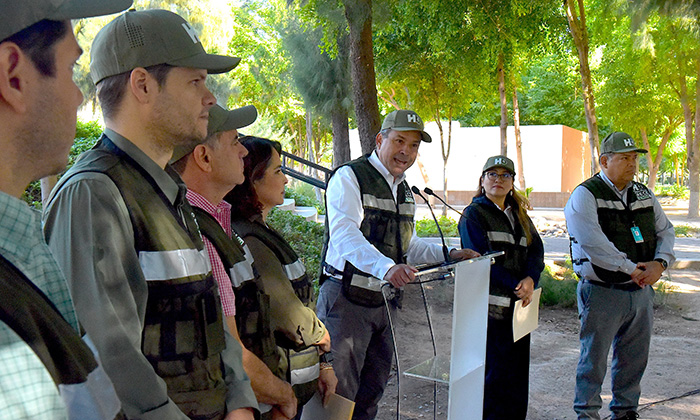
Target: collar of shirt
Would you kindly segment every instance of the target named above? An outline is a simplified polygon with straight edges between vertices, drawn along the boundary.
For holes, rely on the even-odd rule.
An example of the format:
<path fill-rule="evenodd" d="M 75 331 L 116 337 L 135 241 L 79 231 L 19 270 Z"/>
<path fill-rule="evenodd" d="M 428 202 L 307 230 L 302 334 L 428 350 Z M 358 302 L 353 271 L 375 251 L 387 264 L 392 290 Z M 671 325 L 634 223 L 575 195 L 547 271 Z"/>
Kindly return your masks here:
<path fill-rule="evenodd" d="M 383 164 L 379 158 L 375 149 L 369 157 L 368 160 L 372 165 L 382 176 L 386 181 L 391 188 L 394 198 L 396 198 L 398 185 L 405 180 L 405 173 L 399 179 L 395 179 L 393 175 L 389 171 Z"/>
<path fill-rule="evenodd" d="M 133 143 L 118 133 L 110 129 L 105 129 L 104 133 L 115 145 L 135 161 L 139 165 L 151 176 L 170 202 L 175 206 L 184 197 L 186 189 L 183 182 L 174 170 L 172 170 L 168 164 L 164 170 L 147 155 Z"/>
<path fill-rule="evenodd" d="M 8 258 L 7 252 L 17 258 L 22 259 L 31 252 L 32 247 L 36 245 L 34 239 L 38 235 L 42 239 L 40 225 L 37 218 L 39 214 L 27 205 L 24 201 L 0 191 L 0 247 L 3 255 L 16 265 L 17 261 L 13 258 Z"/>
<path fill-rule="evenodd" d="M 601 170 L 599 173 L 601 178 L 618 196 L 622 200 L 626 203 L 626 192 L 632 183 L 632 182 L 628 183 L 622 190 L 619 190 L 612 181 L 608 178 L 606 174 Z"/>
<path fill-rule="evenodd" d="M 231 237 L 231 210 L 232 206 L 227 202 L 223 200 L 217 205 L 212 204 L 212 203 L 200 194 L 190 189 L 187 189 L 186 196 L 191 205 L 202 209 L 215 218 L 224 229 L 227 234 Z"/>

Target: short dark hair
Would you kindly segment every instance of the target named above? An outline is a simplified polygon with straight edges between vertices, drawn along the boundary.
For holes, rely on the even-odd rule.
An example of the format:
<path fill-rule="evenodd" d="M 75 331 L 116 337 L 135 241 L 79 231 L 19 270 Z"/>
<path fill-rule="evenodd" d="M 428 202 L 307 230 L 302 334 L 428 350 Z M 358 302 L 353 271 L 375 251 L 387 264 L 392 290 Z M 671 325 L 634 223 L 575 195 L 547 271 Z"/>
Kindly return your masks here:
<path fill-rule="evenodd" d="M 131 74 L 131 70 L 123 73 L 108 77 L 98 82 L 97 86 L 97 95 L 105 118 L 111 118 L 117 111 L 123 99 L 129 79 Z M 160 89 L 162 88 L 169 73 L 174 67 L 167 64 L 160 64 L 144 68 L 154 77 L 157 82 Z"/>
<path fill-rule="evenodd" d="M 248 153 L 244 158 L 244 169 L 245 181 L 241 184 L 237 186 L 225 196 L 224 200 L 232 205 L 232 217 L 236 218 L 249 219 L 251 216 L 262 213 L 262 205 L 259 200 L 254 188 L 253 183 L 258 180 L 262 179 L 271 159 L 273 150 L 275 150 L 281 155 L 282 150 L 281 144 L 277 141 L 251 136 L 244 136 L 239 140 L 247 149 Z"/>
<path fill-rule="evenodd" d="M 25 53 L 29 56 L 35 67 L 44 77 L 52 77 L 56 74 L 55 51 L 55 46 L 70 30 L 70 25 L 68 21 L 42 20 L 14 34 L 0 42 L 13 42 Z"/>

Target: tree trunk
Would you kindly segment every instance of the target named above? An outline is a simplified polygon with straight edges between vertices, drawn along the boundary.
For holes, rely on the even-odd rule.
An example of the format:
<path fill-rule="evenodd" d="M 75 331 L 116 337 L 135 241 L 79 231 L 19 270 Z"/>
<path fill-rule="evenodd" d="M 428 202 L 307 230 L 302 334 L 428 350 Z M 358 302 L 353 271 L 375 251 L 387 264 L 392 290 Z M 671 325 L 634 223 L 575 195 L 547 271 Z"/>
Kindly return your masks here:
<path fill-rule="evenodd" d="M 687 152 L 689 157 L 688 161 L 689 179 L 689 203 L 688 218 L 697 218 L 699 215 L 700 193 L 700 112 L 698 112 L 698 104 L 700 100 L 700 60 L 698 60 L 697 68 L 695 106 L 694 115 L 695 131 L 692 137 L 692 143 L 688 145 Z"/>
<path fill-rule="evenodd" d="M 501 154 L 505 156 L 507 155 L 507 127 L 508 123 L 507 116 L 507 106 L 505 89 L 504 57 L 502 51 L 499 55 L 497 72 L 498 76 L 498 86 L 500 101 L 501 112 L 500 115 L 500 128 L 501 150 Z"/>
<path fill-rule="evenodd" d="M 353 96 L 358 127 L 358 132 L 363 154 L 370 153 L 376 146 L 376 135 L 379 131 L 380 125 L 373 52 L 372 29 L 372 0 L 344 0 L 345 14 L 348 24 L 350 35 L 350 53 Z"/>
<path fill-rule="evenodd" d="M 599 137 L 597 119 L 595 109 L 595 102 L 588 58 L 589 52 L 589 41 L 585 17 L 585 12 L 583 0 L 565 0 L 566 13 L 573 40 L 577 50 L 579 61 L 579 71 L 581 76 L 584 104 L 585 113 L 592 158 L 591 160 L 593 172 L 598 172 L 600 169 L 598 161 L 598 153 Z"/>
<path fill-rule="evenodd" d="M 333 159 L 332 166 L 335 168 L 350 160 L 351 156 L 349 138 L 349 131 L 348 112 L 341 107 L 337 107 L 331 114 L 331 119 L 333 143 Z"/>
<path fill-rule="evenodd" d="M 519 106 L 516 87 L 514 85 L 513 90 L 513 103 L 514 125 L 514 129 L 516 148 L 516 153 L 518 176 L 521 191 L 526 191 L 526 185 L 524 173 L 522 150 L 522 141 L 520 129 L 520 123 Z"/>

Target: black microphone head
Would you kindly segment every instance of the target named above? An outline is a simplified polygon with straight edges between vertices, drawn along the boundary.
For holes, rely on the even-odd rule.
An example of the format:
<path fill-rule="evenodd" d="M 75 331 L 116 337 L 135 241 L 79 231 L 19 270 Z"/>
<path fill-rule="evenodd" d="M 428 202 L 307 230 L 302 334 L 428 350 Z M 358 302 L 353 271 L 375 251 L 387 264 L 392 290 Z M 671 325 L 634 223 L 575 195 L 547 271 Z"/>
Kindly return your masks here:
<path fill-rule="evenodd" d="M 411 191 L 415 194 L 419 195 L 421 194 L 419 189 L 418 189 L 415 185 L 411 187 Z"/>
<path fill-rule="evenodd" d="M 424 192 L 430 195 L 435 195 L 433 191 L 433 190 L 428 187 L 425 187 L 424 190 Z"/>

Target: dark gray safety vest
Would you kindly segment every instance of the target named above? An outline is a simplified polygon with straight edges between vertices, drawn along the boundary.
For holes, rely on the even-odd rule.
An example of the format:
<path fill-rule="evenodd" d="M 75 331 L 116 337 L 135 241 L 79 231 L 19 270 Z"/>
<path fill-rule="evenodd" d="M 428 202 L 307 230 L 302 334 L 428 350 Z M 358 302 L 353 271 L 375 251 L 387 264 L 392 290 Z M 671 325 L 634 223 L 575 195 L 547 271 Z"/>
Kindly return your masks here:
<path fill-rule="evenodd" d="M 277 257 L 297 296 L 303 304 L 311 309 L 315 309 L 315 302 L 313 298 L 313 286 L 307 274 L 305 266 L 291 246 L 279 233 L 264 225 L 257 215 L 254 220 L 233 219 L 232 223 L 234 230 L 239 233 L 244 240 L 250 237 L 255 237 L 266 245 Z M 317 390 L 317 381 L 320 370 L 318 350 L 315 345 L 302 348 L 297 348 L 295 343 L 289 341 L 284 334 L 276 334 L 277 349 L 280 356 L 280 363 L 279 370 L 283 378 L 292 385 L 300 406 L 305 404 Z"/>
<path fill-rule="evenodd" d="M 127 154 L 117 147 L 110 139 L 103 135 L 95 147 L 84 155 L 59 182 L 58 188 L 71 177 L 84 172 L 96 172 L 105 174 L 116 184 L 126 205 L 134 231 L 135 247 L 148 288 L 148 297 L 142 336 L 142 351 L 157 373 L 166 383 L 169 397 L 192 419 L 219 419 L 224 417 L 227 390 L 222 371 L 221 351 L 225 348 L 222 311 L 217 285 L 212 275 L 208 257 L 189 203 L 183 198 L 180 211 L 171 204 L 151 176 Z"/>
<path fill-rule="evenodd" d="M 105 373 L 98 365 L 91 350 L 80 338 L 77 333 L 62 316 L 51 300 L 44 293 L 10 262 L 0 255 L 0 320 L 15 332 L 32 350 L 43 364 L 56 385 L 68 411 L 69 419 L 104 417 L 109 418 L 120 417 L 118 399 Z M 93 384 L 88 378 L 89 374 L 93 376 Z"/>
<path fill-rule="evenodd" d="M 360 230 L 369 243 L 397 264 L 405 263 L 408 249 L 414 228 L 415 200 L 405 180 L 398 185 L 396 201 L 390 187 L 384 178 L 372 165 L 368 159 L 368 154 L 346 164 L 352 169 L 358 181 L 364 215 L 360 226 Z M 342 275 L 343 291 L 347 299 L 356 304 L 369 307 L 378 307 L 384 304 L 381 287 L 382 281 L 358 269 L 348 261 L 342 269 L 329 266 L 325 261 L 329 238 L 329 230 L 326 222 L 322 260 L 324 269 L 332 274 Z"/>
<path fill-rule="evenodd" d="M 507 215 L 494 205 L 478 203 L 471 203 L 472 209 L 476 211 L 477 220 L 487 236 L 489 247 L 489 252 L 505 251 L 505 255 L 498 257 L 499 263 L 519 279 L 526 277 L 527 259 L 527 238 L 520 223 L 515 223 L 515 230 L 513 227 Z M 491 285 L 489 294 L 501 296 L 513 297 L 512 290 L 502 290 Z"/>
<path fill-rule="evenodd" d="M 195 206 L 193 209 L 202 233 L 213 245 L 230 277 L 235 297 L 236 312 L 235 316 L 238 332 L 242 342 L 245 347 L 259 357 L 272 372 L 277 372 L 279 368 L 279 357 L 276 347 L 275 340 L 270 328 L 270 317 L 269 313 L 270 303 L 269 296 L 264 293 L 259 275 L 255 269 L 251 253 L 246 249 L 243 241 L 236 232 L 232 230 L 232 238 L 227 234 L 216 219 L 204 210 Z"/>
<path fill-rule="evenodd" d="M 654 260 L 657 243 L 652 193 L 647 187 L 640 183 L 633 181 L 627 192 L 627 201 L 626 205 L 602 178 L 597 174 L 580 184 L 591 192 L 596 200 L 598 219 L 603 232 L 619 251 L 624 252 L 633 263 Z M 600 279 L 612 283 L 622 283 L 630 281 L 630 276 L 623 272 L 607 270 L 592 263 L 593 269 Z M 581 255 L 575 255 L 572 247 L 572 261 L 575 267 L 590 261 Z M 631 230 L 635 226 L 639 228 L 644 242 L 636 243 Z M 570 237 L 571 242 L 576 242 L 575 237 Z"/>

